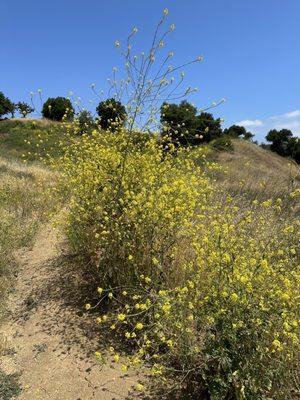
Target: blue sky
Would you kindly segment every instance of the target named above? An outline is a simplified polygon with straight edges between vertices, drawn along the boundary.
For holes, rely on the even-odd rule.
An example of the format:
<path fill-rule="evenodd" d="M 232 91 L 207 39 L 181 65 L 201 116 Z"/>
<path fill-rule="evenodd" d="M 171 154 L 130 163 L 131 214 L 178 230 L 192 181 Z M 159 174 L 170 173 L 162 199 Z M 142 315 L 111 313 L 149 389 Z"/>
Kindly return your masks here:
<path fill-rule="evenodd" d="M 214 111 L 214 115 L 225 119 L 224 127 L 240 121 L 261 140 L 271 127 L 290 127 L 294 133 L 300 136 L 300 0 L 294 0 L 165 0 L 108 0 L 53 0 L 49 1 L 35 0 L 0 0 L 0 90 L 14 101 L 29 101 L 29 91 L 36 92 L 38 88 L 42 88 L 44 98 L 60 95 L 67 95 L 70 90 L 81 97 L 83 105 L 93 108 L 89 100 L 97 101 L 90 88 L 91 82 L 104 89 L 106 78 L 111 75 L 112 66 L 120 67 L 122 61 L 113 44 L 116 39 L 122 42 L 133 27 L 137 26 L 139 31 L 136 37 L 137 52 L 149 48 L 154 28 L 165 6 L 169 9 L 168 24 L 174 23 L 176 27 L 169 39 L 165 49 L 174 51 L 174 64 L 180 64 L 199 55 L 204 55 L 205 61 L 186 69 L 186 85 L 197 86 L 200 90 L 190 98 L 200 108 L 224 97 L 228 100 Z"/>

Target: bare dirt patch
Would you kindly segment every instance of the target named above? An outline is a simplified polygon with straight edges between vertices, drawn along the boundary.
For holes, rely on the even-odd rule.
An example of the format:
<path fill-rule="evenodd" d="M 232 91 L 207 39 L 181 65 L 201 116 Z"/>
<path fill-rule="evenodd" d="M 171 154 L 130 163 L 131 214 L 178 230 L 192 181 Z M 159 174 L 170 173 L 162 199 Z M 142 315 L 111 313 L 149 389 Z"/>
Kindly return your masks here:
<path fill-rule="evenodd" d="M 128 393 L 135 380 L 132 376 L 124 376 L 119 371 L 119 367 L 112 364 L 99 365 L 95 359 L 94 353 L 101 345 L 101 340 L 105 342 L 105 336 L 101 339 L 92 317 L 81 310 L 85 299 L 80 299 L 81 287 L 85 284 L 84 279 L 79 273 L 71 258 L 63 254 L 63 240 L 51 225 L 43 226 L 38 234 L 33 249 L 23 251 L 18 255 L 21 265 L 14 290 L 9 297 L 8 304 L 9 315 L 6 322 L 1 326 L 1 334 L 6 347 L 6 352 L 2 358 L 0 368 L 7 374 L 21 373 L 20 380 L 22 391 L 18 398 L 26 400 L 40 399 L 47 400 L 87 400 L 91 399 L 106 400 L 128 398 L 133 399 L 134 395 Z"/>

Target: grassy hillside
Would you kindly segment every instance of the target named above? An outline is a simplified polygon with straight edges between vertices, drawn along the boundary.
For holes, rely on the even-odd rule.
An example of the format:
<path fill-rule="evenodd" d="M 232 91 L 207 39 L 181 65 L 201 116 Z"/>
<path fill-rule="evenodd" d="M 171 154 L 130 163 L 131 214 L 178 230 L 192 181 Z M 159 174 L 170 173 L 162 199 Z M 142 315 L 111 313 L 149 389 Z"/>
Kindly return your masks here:
<path fill-rule="evenodd" d="M 300 183 L 300 169 L 298 165 L 291 160 L 282 157 L 257 145 L 247 141 L 237 139 L 233 141 L 234 151 L 230 152 L 220 152 L 214 154 L 216 159 L 223 167 L 223 171 L 218 176 L 218 180 L 224 184 L 233 195 L 245 194 L 252 200 L 256 198 L 263 200 L 275 197 L 281 197 L 285 198 L 289 192 L 293 191 Z"/>
<path fill-rule="evenodd" d="M 35 161 L 43 157 L 48 153 L 52 155 L 58 153 L 57 143 L 65 129 L 63 125 L 60 123 L 44 120 L 16 119 L 11 119 L 9 120 L 0 121 L 0 156 L 6 159 L 21 160 L 26 156 L 26 159 L 30 161 Z"/>
<path fill-rule="evenodd" d="M 17 259 L 15 256 L 17 250 L 30 244 L 38 226 L 44 220 L 45 216 L 51 205 L 51 200 L 43 195 L 44 191 L 51 185 L 54 180 L 54 174 L 43 167 L 33 159 L 39 159 L 39 154 L 33 155 L 33 149 L 39 140 L 39 135 L 48 135 L 49 131 L 49 125 L 42 123 L 11 121 L 2 121 L 0 124 L 0 217 L 1 221 L 0 230 L 0 319 L 3 314 L 5 305 L 3 302 L 11 285 L 11 281 L 16 271 Z M 26 144 L 23 140 L 28 140 L 34 143 L 31 148 L 31 161 L 25 164 L 21 161 L 26 148 Z"/>

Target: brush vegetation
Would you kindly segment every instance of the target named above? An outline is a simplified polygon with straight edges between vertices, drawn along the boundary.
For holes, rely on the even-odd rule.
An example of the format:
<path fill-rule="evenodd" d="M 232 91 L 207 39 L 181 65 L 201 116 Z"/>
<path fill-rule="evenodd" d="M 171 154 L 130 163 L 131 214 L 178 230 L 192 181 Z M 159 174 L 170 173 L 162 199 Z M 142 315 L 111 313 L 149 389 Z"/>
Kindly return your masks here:
<path fill-rule="evenodd" d="M 86 310 L 95 310 L 95 323 L 112 333 L 114 341 L 113 358 L 124 372 L 139 365 L 146 365 L 152 376 L 151 381 L 163 384 L 165 397 L 199 399 L 295 399 L 299 390 L 299 166 L 245 140 L 233 139 L 229 151 L 224 152 L 213 146 L 185 147 L 169 146 L 167 152 L 159 137 L 119 129 L 113 132 L 95 129 L 90 133 L 82 133 L 77 123 L 60 124 L 43 121 L 2 121 L 0 125 L 1 155 L 1 271 L 1 288 L 4 295 L 10 288 L 17 263 L 14 256 L 17 250 L 30 243 L 38 225 L 59 199 L 69 204 L 62 222 L 71 247 L 84 259 L 97 283 L 96 300 L 86 304 Z M 149 391 L 149 383 L 140 381 L 135 389 L 141 391 Z M 107 356 L 96 351 L 98 362 L 105 362 Z M 42 158 L 53 171 L 39 165 Z M 52 195 L 47 190 L 50 186 Z"/>
<path fill-rule="evenodd" d="M 264 163 L 279 165 L 278 158 L 252 144 L 235 141 L 236 152 L 215 154 L 226 167 L 227 173 L 218 163 L 208 161 L 212 154 L 207 147 L 185 148 L 169 145 L 168 152 L 158 138 L 119 129 L 116 133 L 94 130 L 91 136 L 84 134 L 80 140 L 70 138 L 62 157 L 53 159 L 53 165 L 60 173 L 60 183 L 55 192 L 55 198 L 60 192 L 63 199 L 68 192 L 69 206 L 64 223 L 66 233 L 72 247 L 86 259 L 98 284 L 98 302 L 85 304 L 87 310 L 95 309 L 98 313 L 97 322 L 124 343 L 114 354 L 115 361 L 123 359 L 121 368 L 125 371 L 135 365 L 146 364 L 155 378 L 175 396 L 197 399 L 291 399 L 299 389 L 299 220 L 296 213 L 300 193 L 296 167 L 287 164 L 280 165 L 280 173 L 266 169 L 263 175 Z M 95 352 L 99 361 L 105 362 L 105 355 Z M 129 345 L 134 353 L 129 356 L 124 350 Z M 145 390 L 142 381 L 136 390 Z M 260 169 L 256 158 L 261 160 Z"/>

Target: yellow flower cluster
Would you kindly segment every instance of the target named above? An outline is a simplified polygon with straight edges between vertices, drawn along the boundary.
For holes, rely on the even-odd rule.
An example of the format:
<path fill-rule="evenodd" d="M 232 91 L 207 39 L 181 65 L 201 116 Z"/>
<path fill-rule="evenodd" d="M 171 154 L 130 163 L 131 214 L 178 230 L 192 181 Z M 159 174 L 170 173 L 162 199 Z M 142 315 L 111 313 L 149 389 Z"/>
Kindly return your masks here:
<path fill-rule="evenodd" d="M 300 223 L 281 211 L 281 202 L 273 199 L 262 202 L 234 198 L 210 179 L 210 173 L 219 167 L 206 161 L 205 148 L 164 151 L 157 138 L 121 131 L 116 134 L 94 131 L 92 136 L 83 135 L 81 140 L 75 140 L 64 151 L 58 166 L 63 170 L 62 185 L 70 195 L 70 208 L 66 228 L 71 244 L 97 266 L 99 280 L 106 289 L 98 288 L 98 295 L 111 299 L 111 312 L 97 318 L 130 343 L 136 351 L 123 365 L 122 370 L 145 361 L 151 364 L 152 375 L 166 383 L 181 374 L 180 382 L 188 380 L 199 383 L 198 391 L 209 390 L 215 398 L 227 398 L 229 392 L 232 398 L 274 398 L 288 381 L 296 363 L 299 346 L 300 257 L 299 253 Z"/>

